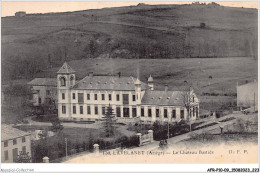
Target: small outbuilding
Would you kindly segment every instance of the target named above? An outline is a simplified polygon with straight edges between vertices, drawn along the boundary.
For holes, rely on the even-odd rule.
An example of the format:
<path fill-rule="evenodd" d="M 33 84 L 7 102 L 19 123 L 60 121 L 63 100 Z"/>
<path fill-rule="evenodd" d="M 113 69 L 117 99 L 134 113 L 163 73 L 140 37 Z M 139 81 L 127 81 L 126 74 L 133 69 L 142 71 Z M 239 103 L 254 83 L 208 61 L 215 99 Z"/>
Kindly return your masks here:
<path fill-rule="evenodd" d="M 26 12 L 24 11 L 19 11 L 15 13 L 15 17 L 25 17 L 26 16 Z"/>
<path fill-rule="evenodd" d="M 245 85 L 238 85 L 237 88 L 237 107 L 239 107 L 241 109 L 250 108 L 254 108 L 256 112 L 257 108 L 258 102 L 258 82 L 255 80 L 254 82 L 243 84 Z"/>

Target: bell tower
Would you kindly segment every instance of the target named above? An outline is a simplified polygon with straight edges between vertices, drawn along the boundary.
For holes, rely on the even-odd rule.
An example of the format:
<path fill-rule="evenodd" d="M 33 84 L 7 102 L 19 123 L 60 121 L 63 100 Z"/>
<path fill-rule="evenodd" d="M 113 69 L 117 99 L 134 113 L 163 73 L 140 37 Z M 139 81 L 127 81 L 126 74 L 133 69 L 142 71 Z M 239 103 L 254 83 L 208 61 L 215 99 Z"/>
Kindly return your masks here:
<path fill-rule="evenodd" d="M 67 89 L 75 85 L 75 71 L 66 63 L 68 62 L 65 62 L 62 67 L 61 67 L 57 73 L 57 87 L 60 89 Z"/>
<path fill-rule="evenodd" d="M 75 71 L 65 62 L 62 66 L 57 73 L 57 87 L 58 105 L 58 117 L 61 119 L 70 119 L 71 117 L 71 93 L 70 88 L 74 86 L 76 77 L 75 75 Z"/>

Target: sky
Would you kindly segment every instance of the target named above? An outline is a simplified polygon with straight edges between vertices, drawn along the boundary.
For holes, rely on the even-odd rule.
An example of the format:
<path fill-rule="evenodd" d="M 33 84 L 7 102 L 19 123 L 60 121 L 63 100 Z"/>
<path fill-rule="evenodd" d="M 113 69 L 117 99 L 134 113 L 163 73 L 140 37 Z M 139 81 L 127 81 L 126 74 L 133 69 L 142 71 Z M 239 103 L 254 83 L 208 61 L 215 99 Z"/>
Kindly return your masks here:
<path fill-rule="evenodd" d="M 108 7 L 114 7 L 125 6 L 136 5 L 139 3 L 143 3 L 152 5 L 159 4 L 189 4 L 195 1 L 72 1 L 44 1 L 46 2 L 40 1 L 2 1 L 1 4 L 1 13 L 2 17 L 9 16 L 14 16 L 15 12 L 20 11 L 26 11 L 26 13 L 40 13 L 57 12 L 76 11 L 90 9 L 98 9 Z M 221 5 L 226 6 L 237 7 L 254 8 L 258 8 L 258 2 L 256 1 L 214 1 Z M 209 3 L 213 1 L 198 1 L 200 2 L 204 2 Z"/>

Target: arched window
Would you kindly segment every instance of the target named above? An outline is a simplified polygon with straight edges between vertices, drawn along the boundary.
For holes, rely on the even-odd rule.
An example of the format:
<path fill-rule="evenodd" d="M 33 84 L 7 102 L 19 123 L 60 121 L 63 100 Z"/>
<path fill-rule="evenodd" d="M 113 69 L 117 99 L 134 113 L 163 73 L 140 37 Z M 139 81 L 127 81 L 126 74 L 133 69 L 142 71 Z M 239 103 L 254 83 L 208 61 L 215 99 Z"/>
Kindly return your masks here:
<path fill-rule="evenodd" d="M 60 77 L 60 86 L 66 86 L 66 81 L 65 77 Z"/>

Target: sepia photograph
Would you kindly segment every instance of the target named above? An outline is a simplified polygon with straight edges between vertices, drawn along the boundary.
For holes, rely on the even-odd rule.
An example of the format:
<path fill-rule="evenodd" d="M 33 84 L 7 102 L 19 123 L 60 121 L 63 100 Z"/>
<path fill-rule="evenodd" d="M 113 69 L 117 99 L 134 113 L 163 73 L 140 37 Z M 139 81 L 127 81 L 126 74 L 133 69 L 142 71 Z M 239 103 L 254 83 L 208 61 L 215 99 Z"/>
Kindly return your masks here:
<path fill-rule="evenodd" d="M 126 164 L 130 163 L 209 164 L 258 163 L 258 1 L 102 1 L 1 1 L 1 8 L 1 164 L 10 163 L 23 163 L 22 165 L 41 163 L 48 166 L 52 163 L 71 164 L 102 163 Z M 238 165 L 224 172 L 259 172 L 259 167 L 240 169 Z M 216 172 L 215 168 L 209 166 L 203 171 Z M 35 172 L 31 170 L 26 171 L 21 168 L 21 172 Z M 11 171 L 6 168 L 0 170 L 6 172 Z"/>

